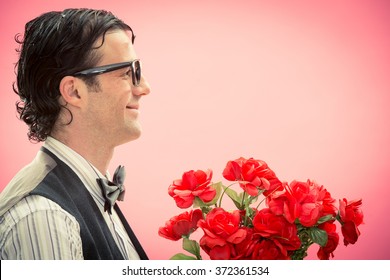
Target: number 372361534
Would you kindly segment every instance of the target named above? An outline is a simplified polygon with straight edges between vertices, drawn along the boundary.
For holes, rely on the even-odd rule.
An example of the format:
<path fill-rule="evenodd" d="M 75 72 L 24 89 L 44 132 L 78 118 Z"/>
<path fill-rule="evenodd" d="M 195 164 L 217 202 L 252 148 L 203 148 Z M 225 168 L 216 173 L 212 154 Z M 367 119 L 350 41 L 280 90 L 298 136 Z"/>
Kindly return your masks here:
<path fill-rule="evenodd" d="M 227 267 L 221 266 L 223 267 L 216 267 L 215 270 L 215 274 L 218 275 L 243 275 L 241 276 L 250 275 L 268 275 L 269 271 L 268 267 L 233 267 L 225 266 Z"/>

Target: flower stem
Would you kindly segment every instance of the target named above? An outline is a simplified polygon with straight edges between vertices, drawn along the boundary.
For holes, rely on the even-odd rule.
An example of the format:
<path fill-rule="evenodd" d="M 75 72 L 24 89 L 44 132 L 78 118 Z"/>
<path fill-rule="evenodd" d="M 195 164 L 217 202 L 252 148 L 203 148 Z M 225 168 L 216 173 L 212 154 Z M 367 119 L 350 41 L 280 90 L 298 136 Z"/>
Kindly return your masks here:
<path fill-rule="evenodd" d="M 222 203 L 222 199 L 224 195 L 225 194 L 227 189 L 229 189 L 235 184 L 237 183 L 235 182 L 231 184 L 225 188 L 224 189 L 220 197 L 218 205 L 219 204 L 218 208 L 219 207 L 221 207 Z"/>

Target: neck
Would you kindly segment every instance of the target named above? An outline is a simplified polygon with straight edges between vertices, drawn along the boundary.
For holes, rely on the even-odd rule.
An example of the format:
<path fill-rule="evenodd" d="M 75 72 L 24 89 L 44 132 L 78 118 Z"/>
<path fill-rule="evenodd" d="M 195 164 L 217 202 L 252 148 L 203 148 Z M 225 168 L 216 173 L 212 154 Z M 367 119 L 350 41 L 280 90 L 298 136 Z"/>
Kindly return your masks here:
<path fill-rule="evenodd" d="M 105 175 L 114 152 L 114 148 L 107 145 L 108 144 L 95 138 L 88 139 L 87 137 L 66 137 L 63 135 L 57 133 L 53 133 L 52 137 L 66 145 L 78 153 L 96 168 L 104 175 Z"/>

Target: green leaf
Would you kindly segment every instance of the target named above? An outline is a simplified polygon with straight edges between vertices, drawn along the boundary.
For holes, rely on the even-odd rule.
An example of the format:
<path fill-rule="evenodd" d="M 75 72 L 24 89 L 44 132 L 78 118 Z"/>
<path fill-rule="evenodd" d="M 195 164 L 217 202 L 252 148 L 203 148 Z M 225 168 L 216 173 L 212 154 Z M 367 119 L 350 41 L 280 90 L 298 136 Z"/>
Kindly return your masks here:
<path fill-rule="evenodd" d="M 324 216 L 320 218 L 317 222 L 317 225 L 321 224 L 334 219 L 332 215 L 330 214 L 325 216 Z"/>
<path fill-rule="evenodd" d="M 248 200 L 248 206 L 252 204 L 253 203 L 255 203 L 258 199 L 259 195 L 255 196 L 250 196 Z"/>
<path fill-rule="evenodd" d="M 196 208 L 201 208 L 206 206 L 206 205 L 199 197 L 195 197 L 193 204 L 193 207 Z"/>
<path fill-rule="evenodd" d="M 243 193 L 242 192 L 239 196 L 237 193 L 237 192 L 229 188 L 225 188 L 225 193 L 229 196 L 227 197 L 231 198 L 235 205 L 239 210 L 243 210 L 245 208 L 243 204 L 242 206 L 242 197 Z"/>
<path fill-rule="evenodd" d="M 212 188 L 216 190 L 216 194 L 213 200 L 207 203 L 204 204 L 208 206 L 216 204 L 218 200 L 219 199 L 222 192 L 222 188 L 223 186 L 222 182 L 217 182 L 219 183 L 215 183 L 211 185 L 211 189 Z"/>
<path fill-rule="evenodd" d="M 313 228 L 309 228 L 309 235 L 313 242 L 318 244 L 322 247 L 326 246 L 328 240 L 328 236 L 327 232 L 316 227 L 311 227 Z"/>
<path fill-rule="evenodd" d="M 246 210 L 246 216 L 252 218 L 254 213 L 255 213 L 255 210 L 251 209 L 253 208 L 247 207 Z"/>
<path fill-rule="evenodd" d="M 342 226 L 344 223 L 341 218 L 340 213 L 340 212 L 339 210 L 336 216 L 336 219 Z"/>
<path fill-rule="evenodd" d="M 186 239 L 187 238 L 183 239 L 183 249 L 192 254 L 198 257 L 200 257 L 200 247 L 198 242 L 194 240 Z"/>
<path fill-rule="evenodd" d="M 186 255 L 182 253 L 177 253 L 179 254 L 176 254 L 169 259 L 172 260 L 196 260 L 196 258 L 195 257 Z"/>
<path fill-rule="evenodd" d="M 207 215 L 212 209 L 212 208 L 208 206 L 203 206 L 205 207 L 200 207 L 201 210 L 203 214 Z"/>

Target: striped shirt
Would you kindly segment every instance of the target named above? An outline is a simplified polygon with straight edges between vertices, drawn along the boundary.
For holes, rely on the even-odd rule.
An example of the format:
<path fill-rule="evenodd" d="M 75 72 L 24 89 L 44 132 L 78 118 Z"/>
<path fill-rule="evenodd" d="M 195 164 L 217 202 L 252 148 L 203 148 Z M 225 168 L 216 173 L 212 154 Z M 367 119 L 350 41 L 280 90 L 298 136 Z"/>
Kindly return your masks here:
<path fill-rule="evenodd" d="M 0 216 L 0 259 L 76 259 L 83 259 L 82 242 L 80 235 L 80 228 L 77 221 L 74 217 L 64 210 L 56 203 L 44 197 L 36 195 L 25 196 L 13 206 Z M 45 142 L 44 147 L 50 151 L 72 169 L 77 175 L 93 198 L 102 214 L 118 247 L 123 255 L 124 259 L 140 259 L 120 220 L 115 211 L 110 215 L 104 211 L 104 199 L 102 196 L 100 188 L 97 183 L 97 173 L 100 178 L 104 177 L 101 173 L 79 154 L 54 138 L 49 137 Z M 27 187 L 32 190 L 37 183 L 31 178 L 31 185 Z M 5 188 L 13 187 L 11 185 L 21 183 L 14 180 Z"/>

